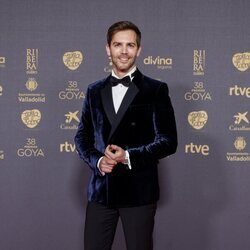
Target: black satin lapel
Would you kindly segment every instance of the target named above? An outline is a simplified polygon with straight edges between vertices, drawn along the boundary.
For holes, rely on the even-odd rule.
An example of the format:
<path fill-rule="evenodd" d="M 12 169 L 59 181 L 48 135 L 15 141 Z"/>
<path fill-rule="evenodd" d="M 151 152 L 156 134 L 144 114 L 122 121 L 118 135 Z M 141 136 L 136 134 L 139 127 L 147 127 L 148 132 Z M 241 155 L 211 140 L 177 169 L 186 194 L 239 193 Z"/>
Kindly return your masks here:
<path fill-rule="evenodd" d="M 118 112 L 115 117 L 112 124 L 112 128 L 110 133 L 108 141 L 110 141 L 109 140 L 117 128 L 120 122 L 128 108 L 131 103 L 138 92 L 139 90 L 135 84 L 133 83 L 131 83 L 131 85 L 127 91 L 122 102 L 120 107 L 119 108 Z"/>
<path fill-rule="evenodd" d="M 105 84 L 107 85 L 101 90 L 101 95 L 103 106 L 109 121 L 111 125 L 112 125 L 114 118 L 115 114 L 115 110 L 114 109 L 112 95 L 111 86 L 109 84 Z"/>

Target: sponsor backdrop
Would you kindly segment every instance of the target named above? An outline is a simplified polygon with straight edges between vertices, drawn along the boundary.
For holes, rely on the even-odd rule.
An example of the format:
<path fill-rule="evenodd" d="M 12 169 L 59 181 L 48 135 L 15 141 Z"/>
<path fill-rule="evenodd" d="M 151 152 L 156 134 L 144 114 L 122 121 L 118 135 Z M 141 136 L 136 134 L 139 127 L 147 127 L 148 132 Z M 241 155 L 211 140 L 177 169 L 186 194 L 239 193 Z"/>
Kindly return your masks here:
<path fill-rule="evenodd" d="M 250 195 L 250 104 L 250 31 L 249 0 L 238 0 L 202 1 L 198 0 L 116 1 L 47 0 L 40 1 L 33 0 L 13 1 L 1 0 L 0 19 L 0 121 L 0 249 L 7 250 L 83 250 L 83 230 L 86 202 L 86 189 L 90 170 L 77 156 L 73 140 L 79 120 L 82 105 L 88 84 L 109 74 L 111 66 L 105 52 L 106 29 L 117 20 L 131 20 L 139 26 L 143 34 L 142 53 L 138 61 L 138 67 L 143 73 L 168 83 L 176 115 L 179 137 L 179 146 L 176 154 L 161 161 L 159 168 L 161 187 L 161 199 L 158 205 L 154 238 L 155 250 L 247 250 L 250 246 Z M 125 250 L 123 232 L 119 223 L 113 249 Z"/>

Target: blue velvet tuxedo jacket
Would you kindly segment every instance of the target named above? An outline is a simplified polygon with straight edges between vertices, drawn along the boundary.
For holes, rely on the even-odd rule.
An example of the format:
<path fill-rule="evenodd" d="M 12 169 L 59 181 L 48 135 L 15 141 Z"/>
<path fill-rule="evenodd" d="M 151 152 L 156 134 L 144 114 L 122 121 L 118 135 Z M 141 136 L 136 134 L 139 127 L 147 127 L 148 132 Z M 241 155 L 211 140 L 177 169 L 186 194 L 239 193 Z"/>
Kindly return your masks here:
<path fill-rule="evenodd" d="M 112 97 L 111 85 L 109 81 L 110 75 L 105 79 L 101 80 L 89 85 L 84 102 L 82 112 L 81 118 L 75 138 L 76 147 L 80 157 L 85 161 L 92 170 L 92 175 L 89 183 L 88 192 L 88 200 L 115 207 L 139 206 L 156 202 L 159 198 L 159 193 L 158 174 L 157 167 L 159 159 L 175 153 L 177 146 L 177 136 L 174 112 L 169 96 L 167 84 L 150 78 L 142 74 L 137 70 L 134 75 L 133 81 L 127 91 L 120 107 L 116 115 L 114 108 Z M 102 175 L 97 168 L 97 162 L 104 154 L 105 149 L 108 144 L 116 144 L 129 152 L 132 169 L 128 169 L 128 166 L 120 163 L 116 166 L 111 174 Z"/>

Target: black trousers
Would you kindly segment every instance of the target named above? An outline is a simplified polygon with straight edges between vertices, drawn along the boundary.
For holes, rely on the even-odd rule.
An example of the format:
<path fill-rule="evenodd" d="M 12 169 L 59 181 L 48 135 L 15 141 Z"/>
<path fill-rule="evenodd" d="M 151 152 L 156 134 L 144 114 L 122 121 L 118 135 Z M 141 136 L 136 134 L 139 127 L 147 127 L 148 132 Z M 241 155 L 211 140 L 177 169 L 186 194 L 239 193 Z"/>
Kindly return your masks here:
<path fill-rule="evenodd" d="M 122 208 L 109 208 L 101 204 L 89 202 L 87 206 L 86 215 L 84 237 L 84 250 L 111 250 L 119 217 L 121 218 L 127 249 L 128 250 L 153 250 L 153 238 L 154 218 L 156 210 L 156 204 L 152 204 L 143 206 Z"/>

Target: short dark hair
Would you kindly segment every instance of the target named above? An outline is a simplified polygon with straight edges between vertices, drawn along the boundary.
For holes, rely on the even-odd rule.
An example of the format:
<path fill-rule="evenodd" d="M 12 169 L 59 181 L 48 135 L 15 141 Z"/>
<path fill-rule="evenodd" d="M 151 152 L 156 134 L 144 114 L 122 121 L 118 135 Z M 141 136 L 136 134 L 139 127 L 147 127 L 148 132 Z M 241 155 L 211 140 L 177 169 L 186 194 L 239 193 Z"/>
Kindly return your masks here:
<path fill-rule="evenodd" d="M 115 34 L 120 31 L 128 30 L 132 30 L 136 33 L 137 37 L 137 39 L 136 39 L 138 47 L 140 47 L 141 41 L 141 33 L 139 29 L 136 25 L 129 21 L 119 21 L 121 22 L 117 22 L 110 26 L 107 33 L 107 42 L 109 46 L 110 46 L 112 39 Z"/>

